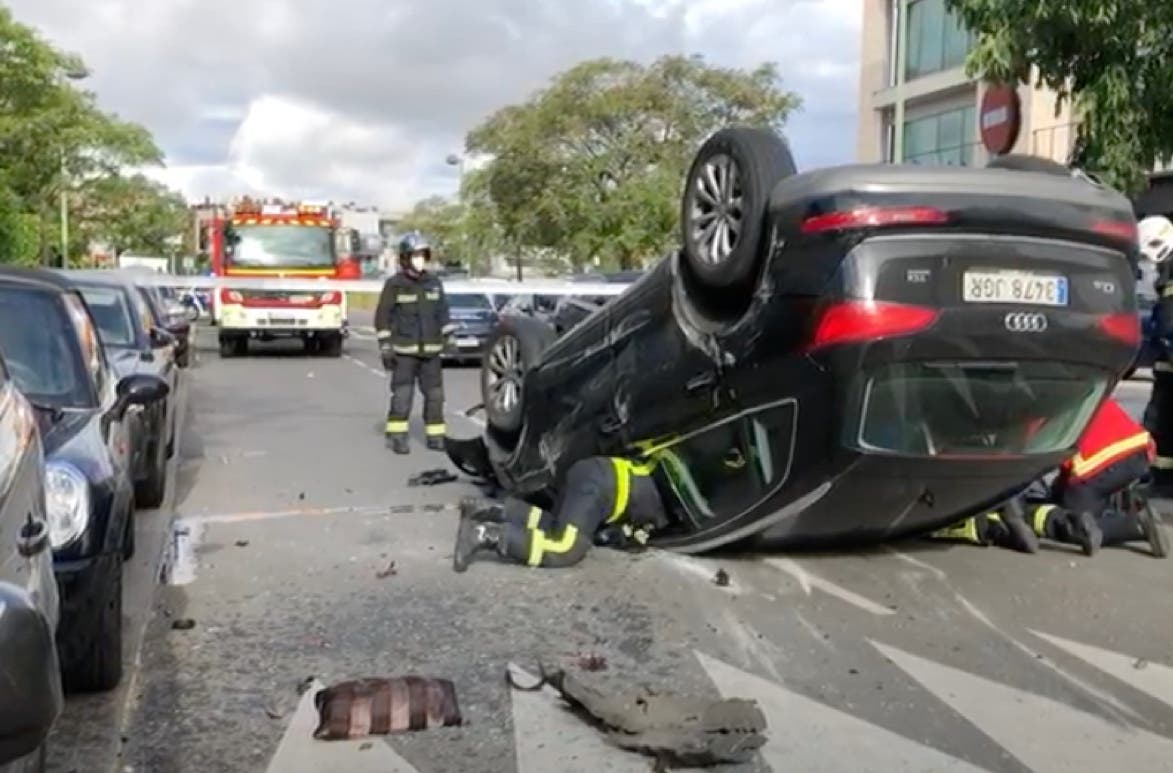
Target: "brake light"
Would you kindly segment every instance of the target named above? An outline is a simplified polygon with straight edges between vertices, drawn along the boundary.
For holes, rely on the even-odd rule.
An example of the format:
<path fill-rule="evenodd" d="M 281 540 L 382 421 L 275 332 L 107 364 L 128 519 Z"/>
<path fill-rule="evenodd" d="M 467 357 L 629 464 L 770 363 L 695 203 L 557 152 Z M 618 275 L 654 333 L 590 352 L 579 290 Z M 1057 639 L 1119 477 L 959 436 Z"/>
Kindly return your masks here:
<path fill-rule="evenodd" d="M 1091 230 L 1097 234 L 1133 244 L 1138 242 L 1137 222 L 1131 220 L 1127 221 L 1118 221 L 1106 220 L 1092 223 Z"/>
<path fill-rule="evenodd" d="M 803 234 L 812 234 L 830 231 L 901 225 L 944 224 L 950 219 L 945 211 L 931 207 L 867 207 L 846 211 L 839 211 L 807 217 L 800 226 Z"/>
<path fill-rule="evenodd" d="M 243 295 L 238 291 L 227 288 L 220 288 L 220 300 L 222 303 L 235 304 L 243 303 Z"/>
<path fill-rule="evenodd" d="M 337 279 L 357 279 L 361 278 L 362 272 L 360 264 L 356 259 L 349 257 L 344 257 L 338 261 L 336 272 Z"/>
<path fill-rule="evenodd" d="M 939 318 L 939 311 L 931 308 L 886 302 L 857 300 L 833 304 L 822 312 L 807 346 L 808 351 L 833 345 L 874 340 L 887 337 L 910 334 L 928 328 Z"/>
<path fill-rule="evenodd" d="M 1127 312 L 1121 312 L 1100 317 L 1097 323 L 1099 330 L 1106 335 L 1131 347 L 1139 347 L 1141 340 L 1140 320 L 1136 314 Z"/>
<path fill-rule="evenodd" d="M 342 299 L 342 294 L 337 291 L 328 291 L 321 294 L 321 304 L 340 304 Z"/>

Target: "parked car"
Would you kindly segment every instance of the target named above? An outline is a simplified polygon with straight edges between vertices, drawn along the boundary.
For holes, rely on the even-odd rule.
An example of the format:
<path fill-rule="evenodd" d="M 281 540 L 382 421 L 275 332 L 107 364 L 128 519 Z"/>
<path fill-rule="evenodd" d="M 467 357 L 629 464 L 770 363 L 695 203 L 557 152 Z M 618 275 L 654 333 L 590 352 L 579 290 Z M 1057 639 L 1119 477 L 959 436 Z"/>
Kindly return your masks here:
<path fill-rule="evenodd" d="M 483 292 L 449 292 L 447 297 L 451 322 L 458 326 L 450 338 L 441 358 L 449 362 L 479 362 L 483 354 L 484 347 L 494 327 L 498 314 L 489 295 Z"/>
<path fill-rule="evenodd" d="M 0 356 L 0 547 L 0 663 L 4 664 L 4 685 L 0 692 L 0 773 L 22 773 L 43 770 L 46 739 L 63 706 L 60 671 L 54 639 L 59 613 L 59 598 L 53 573 L 49 523 L 45 503 L 45 472 L 42 446 L 33 409 L 17 389 Z"/>
<path fill-rule="evenodd" d="M 45 454 L 47 514 L 61 609 L 56 637 L 64 687 L 68 691 L 98 691 L 114 688 L 122 675 L 122 580 L 124 559 L 134 552 L 131 440 L 126 415 L 133 406 L 150 407 L 166 398 L 170 388 L 159 376 L 138 373 L 119 378 L 112 369 L 84 299 L 65 277 L 49 271 L 0 267 L 0 354 L 4 357 L 8 375 L 30 403 L 36 415 Z"/>
<path fill-rule="evenodd" d="M 657 546 L 692 553 L 758 536 L 769 546 L 869 541 L 925 532 L 999 503 L 1068 458 L 1091 415 L 1129 367 L 1140 343 L 1132 259 L 1136 249 L 1136 221 L 1127 198 L 1086 178 L 996 169 L 853 165 L 797 174 L 785 142 L 766 130 L 739 128 L 719 131 L 701 146 L 684 183 L 680 248 L 561 337 L 550 325 L 526 317 L 503 317 L 490 340 L 481 375 L 487 427 L 478 438 L 447 440 L 448 454 L 457 466 L 537 505 L 549 507 L 570 464 L 592 455 L 620 455 L 652 464 L 673 523 L 652 537 Z"/>
<path fill-rule="evenodd" d="M 118 378 L 142 373 L 158 377 L 168 384 L 170 395 L 149 407 L 128 411 L 128 421 L 132 443 L 132 463 L 136 507 L 157 508 L 162 504 L 165 495 L 168 461 L 173 453 L 176 433 L 176 402 L 179 376 L 174 335 L 159 327 L 146 299 L 132 283 L 112 273 L 107 277 L 88 276 L 71 278 L 73 285 L 79 289 L 98 327 L 98 332 L 113 370 Z"/>
<path fill-rule="evenodd" d="M 162 293 L 163 288 L 151 285 L 135 283 L 137 291 L 148 307 L 152 317 L 154 326 L 171 334 L 174 338 L 174 359 L 179 368 L 187 368 L 190 364 L 191 339 L 193 334 L 192 325 L 185 308 L 180 304 L 169 302 Z"/>

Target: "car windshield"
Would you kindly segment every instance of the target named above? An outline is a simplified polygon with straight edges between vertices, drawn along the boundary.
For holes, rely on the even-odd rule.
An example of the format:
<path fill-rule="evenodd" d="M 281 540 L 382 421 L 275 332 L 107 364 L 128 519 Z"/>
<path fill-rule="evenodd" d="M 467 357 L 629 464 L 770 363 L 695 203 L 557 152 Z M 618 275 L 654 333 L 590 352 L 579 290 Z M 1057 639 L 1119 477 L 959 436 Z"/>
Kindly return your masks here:
<path fill-rule="evenodd" d="M 136 344 L 134 326 L 125 294 L 116 288 L 91 286 L 82 286 L 80 290 L 94 320 L 97 325 L 102 343 L 109 347 L 132 347 Z"/>
<path fill-rule="evenodd" d="M 1051 454 L 1073 446 L 1109 384 L 1107 376 L 1092 368 L 1052 363 L 998 363 L 891 363 L 865 375 L 861 421 L 853 444 L 864 449 L 919 456 Z"/>
<path fill-rule="evenodd" d="M 328 228 L 297 225 L 233 225 L 226 242 L 229 262 L 234 266 L 262 268 L 312 268 L 329 267 L 335 265 L 332 234 Z"/>
<path fill-rule="evenodd" d="M 487 295 L 478 293 L 457 293 L 447 295 L 449 308 L 455 310 L 474 311 L 493 311 L 494 308 Z"/>
<path fill-rule="evenodd" d="M 87 372 L 76 345 L 76 333 L 64 308 L 58 303 L 54 294 L 40 290 L 8 286 L 0 288 L 0 351 L 3 355 L 10 375 L 20 390 L 31 400 L 37 403 L 61 408 L 88 407 L 91 401 Z"/>

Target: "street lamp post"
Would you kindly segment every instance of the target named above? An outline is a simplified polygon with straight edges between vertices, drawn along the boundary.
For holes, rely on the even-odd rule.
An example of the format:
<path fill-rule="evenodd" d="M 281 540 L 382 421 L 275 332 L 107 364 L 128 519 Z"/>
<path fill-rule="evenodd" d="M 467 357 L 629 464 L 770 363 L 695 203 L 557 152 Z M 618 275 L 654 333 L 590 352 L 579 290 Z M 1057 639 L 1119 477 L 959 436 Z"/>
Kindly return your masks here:
<path fill-rule="evenodd" d="M 63 269 L 67 269 L 69 265 L 69 227 L 68 178 L 67 157 L 66 150 L 63 143 L 60 152 L 60 165 L 61 183 L 60 200 L 61 260 Z M 79 81 L 83 80 L 89 76 L 89 71 L 82 66 L 77 66 L 72 68 L 64 70 L 62 74 L 65 80 Z"/>

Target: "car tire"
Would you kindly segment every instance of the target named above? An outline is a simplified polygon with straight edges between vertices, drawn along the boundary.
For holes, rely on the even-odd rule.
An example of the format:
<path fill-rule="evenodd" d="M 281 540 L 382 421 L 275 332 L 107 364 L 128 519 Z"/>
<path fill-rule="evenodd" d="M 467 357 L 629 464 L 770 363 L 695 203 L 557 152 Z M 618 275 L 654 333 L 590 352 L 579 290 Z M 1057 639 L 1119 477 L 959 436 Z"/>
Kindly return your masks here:
<path fill-rule="evenodd" d="M 247 338 L 239 337 L 225 337 L 219 339 L 219 352 L 221 358 L 228 358 L 247 355 L 248 343 Z"/>
<path fill-rule="evenodd" d="M 94 618 L 93 627 L 87 630 L 65 626 L 64 635 L 68 641 L 62 649 L 77 657 L 62 668 L 63 686 L 68 693 L 83 693 L 106 692 L 116 687 L 121 680 L 123 671 L 122 658 L 122 583 L 123 566 L 120 552 L 112 555 L 116 563 L 111 570 L 107 585 L 100 597 L 102 606 Z"/>
<path fill-rule="evenodd" d="M 135 502 L 137 507 L 148 509 L 157 509 L 163 502 L 165 494 L 167 473 L 167 456 L 164 448 L 161 454 L 157 449 L 148 475 L 144 481 L 135 484 Z"/>
<path fill-rule="evenodd" d="M 796 167 L 786 142 L 770 130 L 748 127 L 730 127 L 714 133 L 699 149 L 688 172 L 681 208 L 681 229 L 684 263 L 700 290 L 721 294 L 740 290 L 751 285 L 770 249 L 771 239 L 764 226 L 771 193 L 780 181 L 796 174 Z M 728 240 L 718 238 L 722 228 L 728 234 L 731 225 L 739 228 L 737 234 Z"/>
<path fill-rule="evenodd" d="M 493 429 L 508 435 L 515 435 L 522 429 L 524 413 L 524 375 L 538 363 L 544 350 L 557 339 L 551 327 L 537 320 L 524 317 L 503 317 L 491 334 L 486 346 L 481 368 L 481 390 L 488 425 Z"/>
<path fill-rule="evenodd" d="M 320 354 L 326 357 L 333 358 L 337 358 L 342 356 L 343 348 L 343 338 L 341 334 L 334 334 L 320 340 L 318 345 Z"/>

